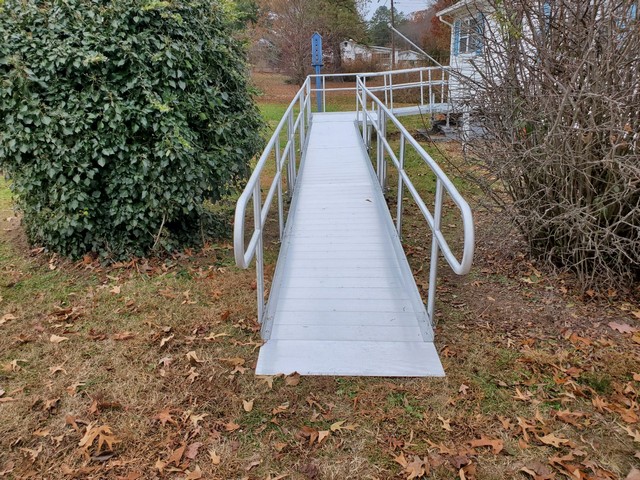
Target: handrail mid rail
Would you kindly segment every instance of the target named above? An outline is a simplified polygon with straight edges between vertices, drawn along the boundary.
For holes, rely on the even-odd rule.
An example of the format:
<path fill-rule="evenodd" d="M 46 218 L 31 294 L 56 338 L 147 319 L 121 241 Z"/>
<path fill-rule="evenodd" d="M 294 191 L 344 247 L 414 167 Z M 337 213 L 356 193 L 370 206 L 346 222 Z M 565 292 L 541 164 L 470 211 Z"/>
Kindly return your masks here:
<path fill-rule="evenodd" d="M 263 321 L 265 301 L 263 243 L 263 234 L 270 208 L 277 192 L 278 204 L 279 235 L 282 240 L 285 224 L 283 190 L 282 185 L 283 171 L 286 167 L 286 183 L 289 197 L 293 192 L 297 178 L 296 165 L 297 160 L 296 147 L 296 137 L 300 138 L 298 145 L 301 157 L 306 143 L 307 135 L 311 122 L 311 100 L 310 79 L 308 77 L 289 105 L 259 159 L 236 205 L 234 220 L 234 251 L 236 266 L 247 269 L 255 255 L 256 261 L 256 286 L 258 301 L 258 323 Z M 262 203 L 261 175 L 272 154 L 274 154 L 276 171 L 264 201 Z M 254 230 L 247 246 L 245 246 L 245 224 L 246 210 L 250 199 L 253 204 Z M 281 151 L 282 133 L 286 133 L 286 143 Z M 298 114 L 293 113 L 298 105 Z"/>
<path fill-rule="evenodd" d="M 472 264 L 474 249 L 474 229 L 472 213 L 468 204 L 441 168 L 413 137 L 394 115 L 392 111 L 368 88 L 362 78 L 357 78 L 358 93 L 357 97 L 358 111 L 363 113 L 358 118 L 364 143 L 369 150 L 372 127 L 377 136 L 376 171 L 381 187 L 386 188 L 387 180 L 385 154 L 387 154 L 398 171 L 398 190 L 396 224 L 397 233 L 401 236 L 404 188 L 409 191 L 432 231 L 432 244 L 427 305 L 427 311 L 430 321 L 434 323 L 435 300 L 438 256 L 441 251 L 454 273 L 463 275 L 469 272 Z M 432 214 L 413 184 L 404 167 L 405 150 L 408 143 L 429 167 L 436 177 L 436 189 L 434 210 Z M 443 199 L 445 190 L 460 211 L 463 223 L 463 249 L 462 260 L 457 260 L 441 230 Z M 397 156 L 386 137 L 387 119 L 400 131 L 400 142 L 399 153 Z M 369 100 L 375 108 L 375 113 L 366 107 Z"/>

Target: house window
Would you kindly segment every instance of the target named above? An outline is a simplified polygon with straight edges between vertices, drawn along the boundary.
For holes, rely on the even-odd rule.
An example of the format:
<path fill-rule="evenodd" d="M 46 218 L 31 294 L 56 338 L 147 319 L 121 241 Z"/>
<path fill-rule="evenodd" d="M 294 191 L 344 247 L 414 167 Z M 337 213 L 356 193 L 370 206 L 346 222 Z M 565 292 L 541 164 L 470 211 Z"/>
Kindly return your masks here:
<path fill-rule="evenodd" d="M 480 53 L 482 48 L 482 16 L 481 14 L 476 17 L 470 17 L 457 20 L 454 25 L 455 40 L 454 47 L 454 55 L 463 54 Z"/>

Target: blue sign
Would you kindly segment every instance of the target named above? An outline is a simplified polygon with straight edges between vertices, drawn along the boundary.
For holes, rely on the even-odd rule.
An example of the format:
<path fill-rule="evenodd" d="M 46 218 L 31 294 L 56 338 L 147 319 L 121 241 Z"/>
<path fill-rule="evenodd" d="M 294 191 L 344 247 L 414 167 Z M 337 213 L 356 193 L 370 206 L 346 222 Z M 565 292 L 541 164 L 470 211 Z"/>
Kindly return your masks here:
<path fill-rule="evenodd" d="M 322 41 L 322 37 L 319 33 L 315 32 L 312 37 L 312 66 L 316 67 L 323 66 Z"/>

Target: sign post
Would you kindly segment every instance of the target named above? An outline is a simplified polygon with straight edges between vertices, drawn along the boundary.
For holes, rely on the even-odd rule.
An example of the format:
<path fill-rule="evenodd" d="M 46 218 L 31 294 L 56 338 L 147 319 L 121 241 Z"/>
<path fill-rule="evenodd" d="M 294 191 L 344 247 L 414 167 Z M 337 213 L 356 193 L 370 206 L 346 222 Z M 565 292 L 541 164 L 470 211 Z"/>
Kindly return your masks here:
<path fill-rule="evenodd" d="M 322 98 L 323 92 L 321 92 L 321 85 L 320 72 L 323 65 L 322 42 L 322 36 L 317 32 L 315 32 L 312 37 L 311 41 L 312 51 L 312 65 L 315 69 L 316 79 L 316 89 L 317 111 L 322 112 L 323 111 L 322 104 Z"/>

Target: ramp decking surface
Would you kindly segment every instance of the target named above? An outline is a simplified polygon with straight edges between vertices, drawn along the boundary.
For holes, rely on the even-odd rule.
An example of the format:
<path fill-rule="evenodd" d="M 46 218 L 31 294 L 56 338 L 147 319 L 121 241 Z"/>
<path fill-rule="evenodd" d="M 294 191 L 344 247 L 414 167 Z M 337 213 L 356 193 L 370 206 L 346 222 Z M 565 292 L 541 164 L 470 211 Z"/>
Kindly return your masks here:
<path fill-rule="evenodd" d="M 385 201 L 354 120 L 355 113 L 314 114 L 306 152 L 300 170 L 270 294 L 262 335 L 266 342 L 261 348 L 256 373 L 262 375 L 297 372 L 306 375 L 435 376 L 445 375 L 432 340 L 433 334 L 421 299 Z"/>

